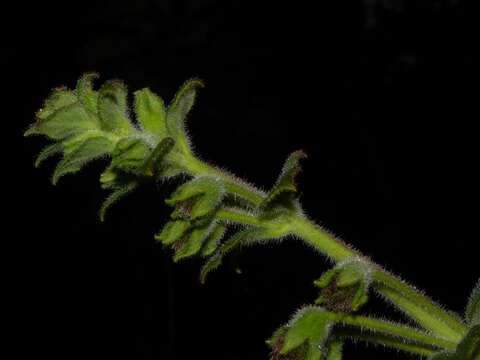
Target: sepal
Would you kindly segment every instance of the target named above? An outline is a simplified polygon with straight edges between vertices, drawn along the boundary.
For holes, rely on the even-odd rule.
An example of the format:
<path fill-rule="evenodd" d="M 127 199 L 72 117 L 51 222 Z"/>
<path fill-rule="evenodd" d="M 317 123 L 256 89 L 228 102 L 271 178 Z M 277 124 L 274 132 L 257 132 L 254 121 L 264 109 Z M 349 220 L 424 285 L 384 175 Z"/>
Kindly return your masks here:
<path fill-rule="evenodd" d="M 465 313 L 465 320 L 469 325 L 473 325 L 480 324 L 480 279 L 479 279 L 469 298 Z"/>
<path fill-rule="evenodd" d="M 177 140 L 183 152 L 190 152 L 190 144 L 185 129 L 185 119 L 195 102 L 196 92 L 198 87 L 204 87 L 204 83 L 198 79 L 191 79 L 184 83 L 179 90 L 168 108 L 166 116 L 166 127 L 168 134 Z"/>
<path fill-rule="evenodd" d="M 87 161 L 91 160 L 105 154 L 113 147 L 113 143 L 108 138 L 101 136 L 94 137 L 90 137 L 81 142 L 80 144 L 73 146 L 73 150 L 66 152 L 65 156 L 58 164 L 54 172 L 52 179 L 52 183 L 55 185 L 60 177 L 68 173 L 73 173 L 79 171 Z"/>
<path fill-rule="evenodd" d="M 271 339 L 266 342 L 272 346 L 272 359 L 285 357 L 289 359 L 308 360 L 318 360 L 322 359 L 330 352 L 328 346 L 329 346 L 328 339 L 333 323 L 331 320 L 330 314 L 319 307 L 305 307 L 299 311 L 287 325 L 282 327 L 274 333 Z"/>
<path fill-rule="evenodd" d="M 98 96 L 97 111 L 99 116 L 101 129 L 104 131 L 117 134 L 123 136 L 131 134 L 134 128 L 129 118 L 127 99 L 127 87 L 121 80 L 109 80 L 99 89 Z"/>
<path fill-rule="evenodd" d="M 206 216 L 215 212 L 222 200 L 225 193 L 223 182 L 221 180 L 211 176 L 200 176 L 180 186 L 169 199 L 166 199 L 165 202 L 170 205 L 175 205 L 176 209 L 172 215 L 173 218 L 182 218 L 192 220 Z"/>
<path fill-rule="evenodd" d="M 139 125 L 145 130 L 162 138 L 168 137 L 166 126 L 166 111 L 164 103 L 162 99 L 147 88 L 134 92 L 135 98 L 135 108 Z"/>
<path fill-rule="evenodd" d="M 318 280 L 313 283 L 321 289 L 319 298 L 316 299 L 315 303 L 323 306 L 330 311 L 335 311 L 348 312 L 357 311 L 361 306 L 367 302 L 368 298 L 368 292 L 373 273 L 369 264 L 364 260 L 360 258 L 349 258 L 328 271 Z"/>
<path fill-rule="evenodd" d="M 91 112 L 97 116 L 98 104 L 98 92 L 93 90 L 93 81 L 99 78 L 99 74 L 92 72 L 84 74 L 78 81 L 76 88 L 76 93 L 78 98 L 83 105 Z"/>
<path fill-rule="evenodd" d="M 137 182 L 133 182 L 121 188 L 119 188 L 113 191 L 106 199 L 102 205 L 99 214 L 100 221 L 104 222 L 105 215 L 107 210 L 116 202 L 121 198 L 123 197 L 134 190 L 137 186 Z"/>
<path fill-rule="evenodd" d="M 295 178 L 301 168 L 299 163 L 300 159 L 307 157 L 306 153 L 300 150 L 294 152 L 288 157 L 274 186 L 261 203 L 259 207 L 262 215 L 261 216 L 265 218 L 274 218 L 282 214 L 294 213 L 299 211 L 299 206 L 297 198 L 296 200 L 297 185 L 295 181 Z"/>

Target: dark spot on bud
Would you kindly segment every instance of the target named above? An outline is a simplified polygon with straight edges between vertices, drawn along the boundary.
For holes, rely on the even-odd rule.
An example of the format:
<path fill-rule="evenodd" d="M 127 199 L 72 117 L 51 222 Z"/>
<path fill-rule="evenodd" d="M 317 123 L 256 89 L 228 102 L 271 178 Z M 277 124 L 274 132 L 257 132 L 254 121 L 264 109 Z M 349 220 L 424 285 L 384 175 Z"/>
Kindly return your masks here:
<path fill-rule="evenodd" d="M 360 283 L 355 284 L 351 286 L 345 287 L 337 287 L 338 274 L 333 276 L 328 285 L 321 289 L 321 296 L 323 300 L 322 305 L 328 310 L 334 312 L 352 312 L 352 305 L 355 295 L 359 289 Z"/>
<path fill-rule="evenodd" d="M 284 333 L 277 341 L 273 346 L 271 354 L 271 360 L 302 360 L 306 357 L 308 350 L 308 343 L 306 342 L 297 348 L 293 350 L 286 354 L 280 354 L 281 349 L 282 349 L 285 337 Z"/>

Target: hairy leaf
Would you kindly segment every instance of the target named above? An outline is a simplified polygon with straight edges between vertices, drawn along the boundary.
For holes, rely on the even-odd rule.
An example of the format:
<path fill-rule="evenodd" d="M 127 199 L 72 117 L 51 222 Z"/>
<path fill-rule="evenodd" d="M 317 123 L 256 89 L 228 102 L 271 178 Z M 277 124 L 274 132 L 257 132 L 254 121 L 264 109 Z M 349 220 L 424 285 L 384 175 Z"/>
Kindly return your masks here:
<path fill-rule="evenodd" d="M 129 184 L 123 188 L 118 189 L 111 193 L 103 203 L 99 212 L 100 221 L 104 221 L 105 214 L 108 209 L 116 202 L 122 197 L 126 195 L 132 191 L 137 187 L 137 183 L 132 183 L 130 184 Z"/>
<path fill-rule="evenodd" d="M 308 351 L 305 360 L 320 360 L 324 352 L 324 348 L 330 331 L 331 325 L 328 314 L 320 308 L 306 308 L 298 312 L 294 318 L 289 324 L 289 327 L 286 333 L 283 341 L 283 345 L 280 351 L 280 354 L 286 354 L 306 343 L 308 344 Z"/>
<path fill-rule="evenodd" d="M 468 302 L 465 314 L 465 318 L 468 324 L 473 325 L 480 324 L 480 278 L 476 284 L 476 285 L 471 294 Z"/>
<path fill-rule="evenodd" d="M 46 100 L 42 109 L 41 109 L 36 113 L 36 117 L 43 120 L 46 119 L 55 112 L 60 109 L 77 102 L 77 98 L 75 93 L 65 87 L 60 87 L 53 90 L 51 94 Z"/>
<path fill-rule="evenodd" d="M 216 222 L 214 228 L 205 240 L 200 252 L 201 256 L 206 257 L 212 254 L 217 248 L 226 231 L 227 226 L 224 223 Z"/>
<path fill-rule="evenodd" d="M 67 155 L 65 157 L 57 166 L 52 179 L 52 183 L 55 185 L 60 177 L 68 173 L 74 173 L 81 169 L 82 167 L 87 161 L 102 155 L 111 150 L 113 145 L 108 138 L 99 136 L 87 139 L 73 151 Z"/>
<path fill-rule="evenodd" d="M 297 186 L 295 182 L 295 178 L 300 170 L 299 160 L 307 157 L 306 153 L 300 150 L 291 154 L 287 159 L 283 167 L 280 175 L 275 185 L 268 195 L 264 200 L 262 206 L 266 206 L 270 202 L 276 198 L 280 193 L 285 192 L 297 192 Z"/>
<path fill-rule="evenodd" d="M 62 143 L 55 143 L 49 145 L 42 150 L 35 161 L 35 167 L 39 167 L 40 164 L 46 159 L 52 156 L 63 152 L 64 148 Z"/>
<path fill-rule="evenodd" d="M 147 88 L 135 92 L 135 107 L 138 121 L 141 127 L 145 130 L 159 136 L 160 138 L 164 138 L 168 136 L 166 128 L 166 112 L 163 100 Z"/>
<path fill-rule="evenodd" d="M 188 234 L 184 244 L 179 248 L 174 257 L 174 261 L 177 262 L 181 259 L 192 256 L 198 253 L 204 244 L 208 237 L 215 227 L 215 223 L 211 222 L 204 225 L 193 228 Z"/>
<path fill-rule="evenodd" d="M 121 135 L 129 135 L 134 129 L 129 119 L 127 101 L 127 89 L 123 82 L 116 80 L 109 80 L 100 88 L 98 96 L 98 112 L 102 130 Z"/>
<path fill-rule="evenodd" d="M 205 216 L 212 213 L 220 203 L 223 197 L 225 192 L 223 184 L 220 180 L 210 176 L 202 176 L 192 180 L 179 187 L 170 198 L 165 200 L 166 203 L 170 205 L 176 205 L 180 207 L 181 211 L 185 218 L 194 219 Z"/>
<path fill-rule="evenodd" d="M 41 118 L 24 134 L 27 136 L 33 134 L 42 134 L 56 140 L 61 140 L 71 136 L 77 135 L 83 132 L 98 128 L 96 119 L 86 110 L 82 104 L 75 102 L 56 110 L 47 117 Z"/>
<path fill-rule="evenodd" d="M 169 245 L 182 238 L 187 231 L 192 225 L 190 221 L 180 220 L 172 221 L 167 223 L 160 234 L 155 236 L 155 239 L 162 242 L 165 245 Z"/>
<path fill-rule="evenodd" d="M 166 127 L 170 136 L 179 141 L 184 151 L 189 151 L 189 146 L 185 131 L 185 120 L 188 113 L 194 104 L 197 87 L 204 87 L 203 82 L 198 79 L 191 79 L 182 86 L 176 95 L 172 103 L 169 105 L 166 117 Z"/>
<path fill-rule="evenodd" d="M 88 110 L 94 114 L 97 114 L 98 108 L 98 93 L 93 90 L 93 81 L 100 76 L 96 73 L 86 73 L 78 80 L 76 90 L 77 96 L 80 101 Z"/>

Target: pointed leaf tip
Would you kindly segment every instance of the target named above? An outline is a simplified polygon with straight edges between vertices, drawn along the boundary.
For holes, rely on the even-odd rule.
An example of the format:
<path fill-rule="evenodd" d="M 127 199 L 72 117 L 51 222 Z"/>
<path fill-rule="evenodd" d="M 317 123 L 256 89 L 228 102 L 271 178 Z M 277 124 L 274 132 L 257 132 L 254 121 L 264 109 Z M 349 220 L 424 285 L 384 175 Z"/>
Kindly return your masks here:
<path fill-rule="evenodd" d="M 83 105 L 90 111 L 95 114 L 97 113 L 98 99 L 98 93 L 93 90 L 93 81 L 99 78 L 99 74 L 94 72 L 85 73 L 78 81 L 77 84 L 76 91 L 78 98 Z"/>
<path fill-rule="evenodd" d="M 87 161 L 98 157 L 110 151 L 113 145 L 111 141 L 107 138 L 102 136 L 96 136 L 85 139 L 82 143 L 77 145 L 74 150 L 67 154 L 58 164 L 54 172 L 52 179 L 52 184 L 54 185 L 58 182 L 59 178 L 68 173 L 73 173 L 79 171 Z"/>
<path fill-rule="evenodd" d="M 299 160 L 308 157 L 308 156 L 303 150 L 299 150 L 294 152 L 289 156 L 285 162 L 281 172 L 277 180 L 275 185 L 268 195 L 263 201 L 261 206 L 265 207 L 280 194 L 284 192 L 297 192 L 297 186 L 295 178 L 301 169 L 300 167 Z"/>
<path fill-rule="evenodd" d="M 135 97 L 135 109 L 138 121 L 142 128 L 162 138 L 168 137 L 166 126 L 166 111 L 164 101 L 149 89 L 145 88 L 146 89 L 139 90 L 134 93 Z"/>
<path fill-rule="evenodd" d="M 321 308 L 315 308 L 311 307 L 300 310 L 293 320 L 283 340 L 283 344 L 279 354 L 284 355 L 298 348 L 304 344 L 307 344 L 308 348 L 309 359 L 320 359 L 323 353 L 324 344 L 326 343 L 331 327 L 330 315 Z"/>
<path fill-rule="evenodd" d="M 480 324 L 480 278 L 476 284 L 469 298 L 465 313 L 465 318 L 468 324 L 473 325 Z"/>
<path fill-rule="evenodd" d="M 106 211 L 116 202 L 121 198 L 129 193 L 135 189 L 137 185 L 136 183 L 132 183 L 122 188 L 117 190 L 110 194 L 103 203 L 99 212 L 99 218 L 101 222 L 104 222 Z"/>
<path fill-rule="evenodd" d="M 184 129 L 186 116 L 194 105 L 196 94 L 196 89 L 199 87 L 204 87 L 204 83 L 198 79 L 191 79 L 184 83 L 180 88 L 172 102 L 168 108 L 166 116 L 166 127 L 167 131 L 179 144 L 184 151 L 189 151 L 189 146 Z"/>
<path fill-rule="evenodd" d="M 105 131 L 112 132 L 129 134 L 133 131 L 133 126 L 130 121 L 128 114 L 127 93 L 127 86 L 120 80 L 108 80 L 100 89 L 98 95 L 98 101 L 97 110 L 100 120 L 102 129 Z"/>

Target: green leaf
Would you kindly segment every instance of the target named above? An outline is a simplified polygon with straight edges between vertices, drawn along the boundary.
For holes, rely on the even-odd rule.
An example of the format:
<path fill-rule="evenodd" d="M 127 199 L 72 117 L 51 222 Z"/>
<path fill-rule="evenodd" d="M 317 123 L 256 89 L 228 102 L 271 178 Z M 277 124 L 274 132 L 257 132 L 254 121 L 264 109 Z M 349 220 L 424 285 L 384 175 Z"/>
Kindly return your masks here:
<path fill-rule="evenodd" d="M 300 170 L 299 160 L 307 157 L 306 153 L 300 150 L 291 154 L 287 159 L 283 167 L 280 175 L 274 187 L 263 201 L 261 206 L 265 206 L 284 192 L 297 192 L 297 186 L 295 182 L 295 178 Z"/>
<path fill-rule="evenodd" d="M 56 140 L 61 140 L 67 137 L 73 136 L 83 132 L 98 128 L 95 117 L 88 113 L 81 103 L 77 102 L 63 107 L 50 114 L 49 117 L 41 118 L 27 131 L 25 135 L 36 134 L 42 134 Z"/>
<path fill-rule="evenodd" d="M 224 223 L 216 222 L 214 228 L 205 240 L 200 253 L 202 257 L 206 257 L 212 254 L 217 248 L 226 231 L 227 226 Z"/>
<path fill-rule="evenodd" d="M 284 355 L 306 343 L 308 344 L 308 351 L 305 360 L 320 360 L 324 352 L 325 344 L 329 334 L 332 324 L 328 314 L 320 308 L 307 307 L 299 311 L 289 325 L 283 341 L 283 345 L 280 351 L 280 354 Z"/>
<path fill-rule="evenodd" d="M 169 105 L 166 117 L 166 127 L 169 134 L 171 136 L 180 144 L 184 151 L 189 151 L 188 139 L 186 139 L 185 126 L 185 120 L 188 113 L 194 104 L 197 87 L 204 87 L 203 82 L 198 79 L 191 79 L 184 84 L 177 93 L 172 103 Z"/>
<path fill-rule="evenodd" d="M 37 157 L 34 166 L 38 168 L 40 164 L 46 159 L 52 156 L 62 152 L 64 148 L 62 143 L 55 143 L 50 145 L 49 145 L 43 149 Z"/>
<path fill-rule="evenodd" d="M 121 135 L 129 135 L 135 130 L 129 119 L 127 101 L 127 89 L 123 82 L 116 80 L 110 80 L 103 85 L 99 91 L 98 98 L 98 104 L 97 109 L 101 124 L 102 130 Z"/>
<path fill-rule="evenodd" d="M 180 206 L 185 215 L 185 217 L 193 220 L 211 213 L 218 207 L 225 193 L 223 182 L 215 177 L 209 176 L 200 176 L 184 184 L 178 188 L 170 198 L 165 200 L 166 204 Z"/>
<path fill-rule="evenodd" d="M 468 324 L 473 325 L 480 324 L 480 278 L 476 284 L 476 285 L 471 294 L 467 305 L 465 314 L 465 318 Z"/>
<path fill-rule="evenodd" d="M 166 128 L 166 112 L 163 100 L 147 88 L 135 92 L 135 107 L 138 121 L 142 128 L 147 131 L 159 136 L 160 138 L 164 138 L 168 136 Z"/>
<path fill-rule="evenodd" d="M 127 137 L 122 139 L 118 142 L 116 148 L 112 151 L 113 158 L 111 164 L 112 167 L 118 168 L 124 171 L 131 172 L 135 172 L 141 166 L 145 159 L 149 156 L 150 152 L 150 148 L 144 141 L 140 139 L 130 138 Z"/>
<path fill-rule="evenodd" d="M 155 235 L 155 239 L 162 242 L 165 246 L 173 243 L 177 241 L 182 238 L 187 231 L 192 225 L 190 221 L 178 220 L 168 222 L 159 235 Z"/>
<path fill-rule="evenodd" d="M 87 139 L 73 151 L 66 155 L 64 159 L 60 161 L 55 171 L 51 182 L 55 185 L 60 177 L 68 173 L 78 172 L 87 161 L 109 152 L 113 146 L 112 142 L 106 137 L 99 136 Z"/>
<path fill-rule="evenodd" d="M 211 222 L 202 226 L 196 227 L 191 230 L 187 236 L 188 236 L 185 242 L 177 251 L 174 257 L 174 261 L 177 262 L 181 259 L 192 256 L 198 253 L 204 244 L 206 240 L 215 227 L 215 223 Z"/>
<path fill-rule="evenodd" d="M 100 221 L 104 221 L 105 214 L 108 209 L 116 202 L 122 197 L 126 195 L 132 191 L 136 188 L 138 184 L 136 183 L 131 183 L 126 186 L 115 191 L 110 194 L 104 202 L 101 207 L 99 214 Z"/>
<path fill-rule="evenodd" d="M 60 87 L 53 90 L 51 94 L 46 100 L 42 109 L 40 109 L 36 114 L 37 119 L 46 119 L 55 112 L 60 109 L 67 106 L 77 102 L 77 98 L 75 93 L 65 87 Z"/>
<path fill-rule="evenodd" d="M 80 102 L 90 111 L 94 114 L 97 114 L 98 106 L 98 93 L 93 90 L 93 81 L 99 78 L 99 74 L 92 72 L 85 74 L 78 80 L 76 90 L 77 95 Z"/>

